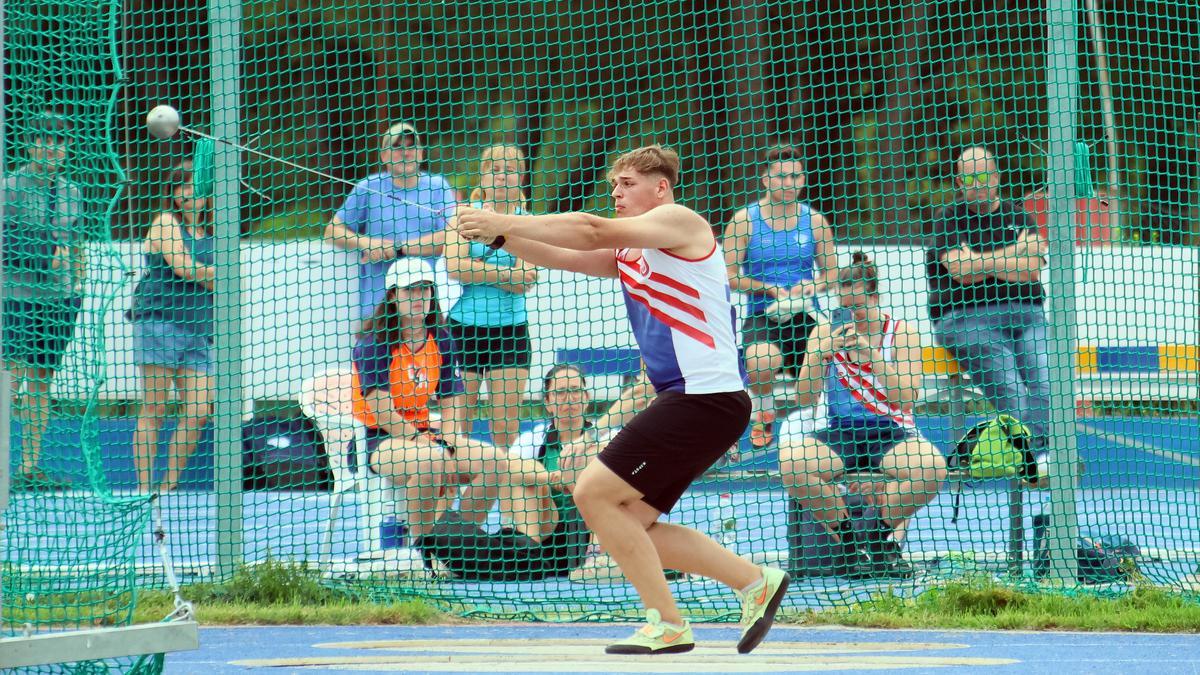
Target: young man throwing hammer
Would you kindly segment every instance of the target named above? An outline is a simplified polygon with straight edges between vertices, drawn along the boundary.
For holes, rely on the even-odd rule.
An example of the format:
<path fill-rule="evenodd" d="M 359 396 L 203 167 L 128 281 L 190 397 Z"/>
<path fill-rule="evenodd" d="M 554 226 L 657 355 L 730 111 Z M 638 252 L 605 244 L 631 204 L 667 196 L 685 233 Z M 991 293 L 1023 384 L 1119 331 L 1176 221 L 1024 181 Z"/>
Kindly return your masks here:
<path fill-rule="evenodd" d="M 654 144 L 619 157 L 609 173 L 616 216 L 615 220 L 582 213 L 516 217 L 460 207 L 458 223 L 461 234 L 503 248 L 535 265 L 620 280 L 631 325 L 657 396 L 652 404 L 630 422 L 582 472 L 572 494 L 586 522 L 638 592 L 647 610 L 647 623 L 630 638 L 607 647 L 608 654 L 647 654 L 687 652 L 695 646 L 691 627 L 680 614 L 662 571 L 667 568 L 716 579 L 736 590 L 743 605 L 743 633 L 737 651 L 746 654 L 762 642 L 790 583 L 785 572 L 752 564 L 696 530 L 658 520 L 675 505 L 685 490 L 739 440 L 748 423 L 751 406 L 745 387 L 745 376 L 735 339 L 735 319 L 723 257 L 708 221 L 674 201 L 673 190 L 679 176 L 679 158 L 673 151 Z"/>

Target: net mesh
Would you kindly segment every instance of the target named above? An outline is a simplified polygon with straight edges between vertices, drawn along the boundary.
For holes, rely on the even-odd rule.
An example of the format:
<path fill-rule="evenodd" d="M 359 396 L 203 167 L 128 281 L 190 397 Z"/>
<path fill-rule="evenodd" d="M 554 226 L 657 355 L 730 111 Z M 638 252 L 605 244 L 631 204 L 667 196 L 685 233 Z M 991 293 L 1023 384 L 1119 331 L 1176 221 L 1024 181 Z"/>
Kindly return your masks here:
<path fill-rule="evenodd" d="M 149 540 L 149 496 L 113 495 L 107 439 L 112 405 L 99 395 L 110 369 L 120 364 L 108 355 L 112 348 L 104 319 L 128 278 L 126 264 L 113 250 L 109 225 L 124 176 L 114 145 L 112 117 L 121 74 L 115 59 L 119 2 L 34 2 L 4 7 L 4 214 L 3 219 L 4 359 L 13 377 L 12 424 L 3 441 L 13 449 L 8 481 L 13 494 L 3 517 L 0 637 L 25 636 L 51 631 L 128 625 L 132 620 L 139 580 L 138 547 Z M 23 668 L 14 672 L 155 673 L 162 671 L 161 656 L 149 655 Z"/>
<path fill-rule="evenodd" d="M 93 491 L 87 524 L 43 504 L 52 485 L 24 485 L 9 507 L 5 572 L 70 541 L 78 570 L 122 568 L 99 585 L 114 597 L 162 579 L 130 572 L 154 567 L 139 500 L 110 495 L 160 492 L 174 557 L 185 574 L 207 579 L 232 565 L 280 558 L 312 565 L 329 582 L 379 600 L 421 596 L 459 614 L 544 619 L 634 618 L 641 605 L 550 471 L 565 474 L 650 402 L 619 281 L 541 267 L 459 236 L 451 216 L 464 205 L 513 214 L 615 214 L 606 172 L 620 154 L 657 142 L 677 150 L 683 166 L 674 196 L 714 225 L 727 263 L 753 411 L 740 440 L 726 448 L 662 447 L 683 462 L 710 451 L 713 461 L 665 519 L 703 531 L 757 563 L 789 568 L 795 578 L 784 612 L 847 606 L 885 593 L 916 594 L 950 580 L 985 578 L 1030 588 L 1127 590 L 1141 584 L 1191 592 L 1196 565 L 1197 393 L 1197 115 L 1193 41 L 1200 19 L 1188 4 L 1088 3 L 1056 33 L 1039 3 L 722 2 L 680 3 L 390 3 L 249 3 L 226 25 L 219 4 L 126 2 L 123 7 L 50 2 L 6 8 L 8 179 L 27 163 L 29 126 L 51 108 L 70 121 L 63 172 L 87 252 L 80 313 L 54 381 L 40 468 Z M 196 135 L 154 140 L 142 124 L 146 110 L 163 102 L 180 109 L 185 126 L 251 147 L 215 158 L 214 200 L 191 200 Z M 688 333 L 688 291 L 650 279 L 642 297 L 678 354 L 699 349 Z M 740 607 L 722 585 L 670 569 L 671 588 L 691 618 L 735 619 Z M 1048 54 L 1077 53 L 1078 115 L 1073 121 L 1048 99 Z M 388 289 L 388 268 L 399 257 L 404 286 L 431 271 L 441 316 L 412 333 L 421 300 Z M 45 316 L 5 304 L 5 346 L 27 343 Z M 63 590 L 39 577 L 5 582 L 5 606 L 29 587 L 42 608 Z M 120 545 L 78 547 L 77 528 L 120 523 Z M 47 197 L 44 183 L 6 192 L 7 209 Z M 1051 560 L 1074 558 L 1080 575 L 1054 586 Z M 849 320 L 861 341 L 828 334 Z M 1074 242 L 1048 251 L 1056 225 Z M 23 221 L 9 215 L 5 224 L 6 248 Z M 22 422 L 15 470 L 30 445 Z M 455 456 L 421 429 L 437 428 Z M 1065 480 L 1077 451 L 1079 480 Z M 1083 540 L 1065 539 L 1073 517 Z"/>

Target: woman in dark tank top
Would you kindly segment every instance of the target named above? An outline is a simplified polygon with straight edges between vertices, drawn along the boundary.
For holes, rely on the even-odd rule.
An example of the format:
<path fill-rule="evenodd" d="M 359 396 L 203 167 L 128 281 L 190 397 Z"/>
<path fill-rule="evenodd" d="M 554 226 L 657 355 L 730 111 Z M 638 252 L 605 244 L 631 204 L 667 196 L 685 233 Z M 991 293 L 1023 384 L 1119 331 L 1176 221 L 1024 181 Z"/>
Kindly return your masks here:
<path fill-rule="evenodd" d="M 174 391 L 180 404 L 176 425 L 169 445 L 166 471 L 157 485 L 159 492 L 170 492 L 178 487 L 180 476 L 197 445 L 202 430 L 211 414 L 211 347 L 213 327 L 213 283 L 215 278 L 210 199 L 195 195 L 191 163 L 186 162 L 175 167 L 165 182 L 161 209 L 150 226 L 143 244 L 146 268 L 134 292 L 129 317 L 134 327 L 134 360 L 140 371 L 143 396 L 133 443 L 139 490 L 145 492 L 154 490 L 153 471 L 159 436 L 167 419 Z"/>

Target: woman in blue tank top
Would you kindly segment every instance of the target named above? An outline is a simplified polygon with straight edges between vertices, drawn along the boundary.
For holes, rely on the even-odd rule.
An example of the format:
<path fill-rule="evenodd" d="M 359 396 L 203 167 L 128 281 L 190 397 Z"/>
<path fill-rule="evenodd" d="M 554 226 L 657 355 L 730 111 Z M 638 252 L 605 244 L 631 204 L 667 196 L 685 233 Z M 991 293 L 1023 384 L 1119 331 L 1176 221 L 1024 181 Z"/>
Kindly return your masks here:
<path fill-rule="evenodd" d="M 793 296 L 812 296 L 824 290 L 828 279 L 836 277 L 837 261 L 831 227 L 827 219 L 799 199 L 806 181 L 800 153 L 789 145 L 770 149 L 765 158 L 762 180 L 765 190 L 762 197 L 736 213 L 724 232 L 723 247 L 732 290 L 749 295 L 748 311 L 742 325 L 742 339 L 750 392 L 754 408 L 751 438 L 757 448 L 773 441 L 775 415 L 772 391 L 777 373 L 785 367 L 794 373 L 801 367 L 808 335 L 816 320 L 804 311 L 788 316 L 767 312 L 774 302 Z"/>
<path fill-rule="evenodd" d="M 153 470 L 158 438 L 167 418 L 173 389 L 182 404 L 168 450 L 168 466 L 158 486 L 161 492 L 173 491 L 211 413 L 210 373 L 212 358 L 214 260 L 210 201 L 195 195 L 191 163 L 186 161 L 169 174 L 160 213 L 153 219 L 144 241 L 146 269 L 134 292 L 129 317 L 133 324 L 133 357 L 141 372 L 143 395 L 133 444 L 139 491 L 147 492 L 153 490 Z"/>
<path fill-rule="evenodd" d="M 529 375 L 531 356 L 525 295 L 537 281 L 537 269 L 502 249 L 494 250 L 479 242 L 469 242 L 458 235 L 456 223 L 446 228 L 445 258 L 449 275 L 462 284 L 462 295 L 448 313 L 448 328 L 455 344 L 455 361 L 463 369 L 467 411 L 475 409 L 481 384 L 485 379 L 488 385 L 489 421 L 493 444 L 502 448 L 508 448 L 517 438 L 519 422 L 517 414 Z M 528 198 L 521 188 L 521 179 L 526 167 L 524 156 L 518 148 L 508 145 L 495 145 L 485 149 L 480 160 L 480 186 L 471 195 L 471 206 L 503 213 L 524 214 Z"/>

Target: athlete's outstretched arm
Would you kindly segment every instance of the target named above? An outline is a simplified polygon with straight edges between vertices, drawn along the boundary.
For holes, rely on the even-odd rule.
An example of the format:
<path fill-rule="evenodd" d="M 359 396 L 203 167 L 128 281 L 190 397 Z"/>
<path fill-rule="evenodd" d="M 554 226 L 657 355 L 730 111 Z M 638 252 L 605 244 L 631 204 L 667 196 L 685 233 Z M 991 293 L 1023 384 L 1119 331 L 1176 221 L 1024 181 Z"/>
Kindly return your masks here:
<path fill-rule="evenodd" d="M 615 278 L 617 274 L 615 253 L 612 249 L 589 251 L 581 251 L 571 250 L 536 241 L 513 237 L 507 237 L 503 248 L 524 261 L 540 267 L 559 269 L 591 276 Z M 481 240 L 489 244 L 489 237 Z"/>
<path fill-rule="evenodd" d="M 697 232 L 712 233 L 708 223 L 693 211 L 678 204 L 665 204 L 638 216 L 611 219 L 580 212 L 531 216 L 516 216 L 460 207 L 458 214 L 460 232 L 469 238 L 489 239 L 500 236 L 536 241 L 571 250 L 586 251 L 602 249 L 639 248 L 671 249 L 694 243 Z"/>

